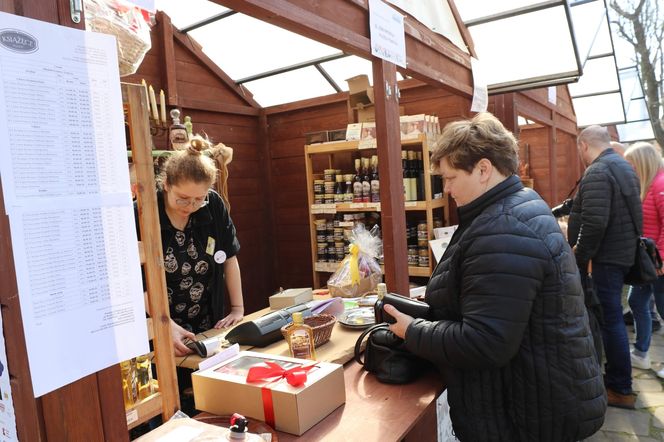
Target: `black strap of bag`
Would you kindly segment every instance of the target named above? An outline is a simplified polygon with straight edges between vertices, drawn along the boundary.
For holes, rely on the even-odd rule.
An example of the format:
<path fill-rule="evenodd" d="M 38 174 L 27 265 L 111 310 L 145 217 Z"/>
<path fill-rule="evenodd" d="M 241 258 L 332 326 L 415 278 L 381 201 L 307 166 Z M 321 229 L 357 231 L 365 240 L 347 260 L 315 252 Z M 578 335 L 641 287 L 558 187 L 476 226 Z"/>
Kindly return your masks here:
<path fill-rule="evenodd" d="M 354 359 L 360 364 L 364 367 L 364 362 L 361 358 L 361 346 L 365 338 L 369 335 L 375 330 L 381 328 L 387 328 L 390 326 L 385 322 L 381 323 L 375 324 L 368 328 L 364 330 L 358 338 L 355 344 L 354 353 Z"/>

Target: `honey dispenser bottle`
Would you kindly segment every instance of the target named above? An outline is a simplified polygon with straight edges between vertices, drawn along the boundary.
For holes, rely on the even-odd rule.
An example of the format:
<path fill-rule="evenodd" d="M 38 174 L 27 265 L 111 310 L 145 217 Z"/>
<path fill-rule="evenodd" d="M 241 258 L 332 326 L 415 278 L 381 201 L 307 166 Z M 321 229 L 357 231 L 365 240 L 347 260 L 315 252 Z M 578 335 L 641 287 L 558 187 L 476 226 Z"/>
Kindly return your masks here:
<path fill-rule="evenodd" d="M 304 323 L 302 313 L 300 312 L 295 312 L 292 314 L 293 324 L 288 329 L 287 335 L 290 352 L 292 357 L 297 358 L 315 360 L 314 337 L 312 328 Z"/>

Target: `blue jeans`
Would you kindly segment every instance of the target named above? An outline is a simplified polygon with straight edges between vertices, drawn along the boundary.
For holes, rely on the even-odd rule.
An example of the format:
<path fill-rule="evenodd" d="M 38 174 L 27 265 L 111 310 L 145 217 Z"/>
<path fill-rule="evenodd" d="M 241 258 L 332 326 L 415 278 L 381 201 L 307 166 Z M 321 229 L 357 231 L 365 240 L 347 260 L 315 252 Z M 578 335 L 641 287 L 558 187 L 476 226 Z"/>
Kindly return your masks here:
<path fill-rule="evenodd" d="M 606 387 L 620 394 L 632 394 L 631 362 L 629 344 L 626 328 L 623 320 L 621 298 L 624 276 L 629 268 L 612 265 L 593 263 L 593 279 L 596 292 L 602 307 L 603 318 L 602 331 L 604 347 L 607 362 L 605 368 L 604 382 Z"/>
<path fill-rule="evenodd" d="M 633 314 L 636 333 L 636 337 L 635 348 L 642 352 L 647 352 L 649 348 L 652 334 L 651 299 L 653 294 L 659 315 L 664 317 L 664 276 L 660 276 L 655 283 L 637 286 L 631 286 L 629 290 L 629 296 L 628 301 Z"/>

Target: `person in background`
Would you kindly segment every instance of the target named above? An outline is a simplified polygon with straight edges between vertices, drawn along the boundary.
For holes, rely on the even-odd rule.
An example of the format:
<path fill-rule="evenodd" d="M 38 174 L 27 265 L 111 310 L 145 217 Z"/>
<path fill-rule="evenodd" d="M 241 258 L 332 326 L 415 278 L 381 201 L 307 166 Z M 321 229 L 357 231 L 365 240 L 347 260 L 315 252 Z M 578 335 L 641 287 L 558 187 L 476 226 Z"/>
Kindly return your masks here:
<path fill-rule="evenodd" d="M 611 147 L 615 152 L 624 157 L 625 155 L 625 149 L 626 151 L 625 145 L 619 142 L 615 141 L 611 141 L 610 144 Z"/>
<path fill-rule="evenodd" d="M 633 144 L 625 151 L 625 159 L 634 167 L 640 183 L 643 212 L 643 235 L 654 240 L 659 250 L 664 250 L 664 165 L 660 151 L 650 144 L 641 142 Z M 664 314 L 664 278 L 658 270 L 660 275 L 656 283 L 630 287 L 628 301 L 633 314 L 636 332 L 636 341 L 632 350 L 631 357 L 632 366 L 643 369 L 650 369 L 651 361 L 648 355 L 652 333 L 652 324 L 650 306 L 653 295 L 660 315 Z M 658 376 L 664 378 L 664 369 L 657 371 Z"/>
<path fill-rule="evenodd" d="M 210 142 L 199 136 L 194 136 L 182 150 L 173 152 L 166 161 L 159 178 L 158 202 L 167 290 L 171 319 L 171 329 L 175 354 L 179 357 L 193 352 L 183 343 L 187 339 L 194 339 L 195 335 L 214 328 L 230 327 L 240 322 L 244 315 L 244 308 L 240 270 L 236 255 L 240 249 L 233 223 L 222 199 L 218 193 L 211 189 L 216 180 L 217 170 L 213 160 L 202 152 L 211 147 Z M 230 300 L 230 311 L 226 312 L 224 306 L 224 295 L 227 286 Z"/>
<path fill-rule="evenodd" d="M 431 162 L 444 179 L 444 189 L 457 202 L 459 226 L 427 285 L 425 299 L 431 307 L 433 320 L 413 318 L 388 305 L 384 309 L 397 320 L 390 328 L 413 354 L 431 361 L 439 368 L 447 383 L 447 396 L 454 433 L 462 441 L 578 441 L 595 433 L 603 424 L 607 400 L 589 326 L 579 275 L 572 252 L 548 206 L 535 191 L 524 187 L 518 176 L 518 146 L 514 137 L 491 113 L 480 113 L 472 119 L 448 124 L 434 147 Z"/>
<path fill-rule="evenodd" d="M 594 125 L 586 128 L 578 135 L 577 144 L 579 154 L 586 168 L 573 203 L 568 222 L 568 241 L 574 249 L 579 270 L 587 269 L 592 261 L 592 278 L 595 292 L 599 299 L 603 316 L 602 333 L 606 362 L 604 381 L 610 406 L 633 409 L 636 399 L 632 389 L 630 349 L 622 314 L 622 291 L 625 275 L 634 262 L 637 238 L 642 226 L 642 213 L 638 178 L 634 170 L 627 161 L 610 147 L 610 137 L 606 128 Z"/>

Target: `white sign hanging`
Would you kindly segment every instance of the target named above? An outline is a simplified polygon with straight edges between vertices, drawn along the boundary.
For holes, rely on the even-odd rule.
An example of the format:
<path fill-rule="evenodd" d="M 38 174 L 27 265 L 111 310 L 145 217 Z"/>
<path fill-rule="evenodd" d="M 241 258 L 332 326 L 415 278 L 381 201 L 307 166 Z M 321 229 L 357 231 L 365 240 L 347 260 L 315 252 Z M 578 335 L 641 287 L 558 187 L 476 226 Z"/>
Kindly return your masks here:
<path fill-rule="evenodd" d="M 86 32 L 0 12 L 0 124 L 0 169 L 5 205 L 9 218 L 18 290 L 34 393 L 37 397 L 112 365 L 149 351 L 140 268 L 128 169 L 122 105 L 115 38 L 105 34 Z"/>
<path fill-rule="evenodd" d="M 369 0 L 369 4 L 371 47 L 372 55 L 390 62 L 402 67 L 406 68 L 406 59 L 405 36 L 404 19 L 403 15 L 380 0 Z"/>
<path fill-rule="evenodd" d="M 471 112 L 486 112 L 488 107 L 488 87 L 485 74 L 482 69 L 482 63 L 477 59 L 471 56 L 471 65 L 473 77 L 473 97 L 471 107 Z"/>

